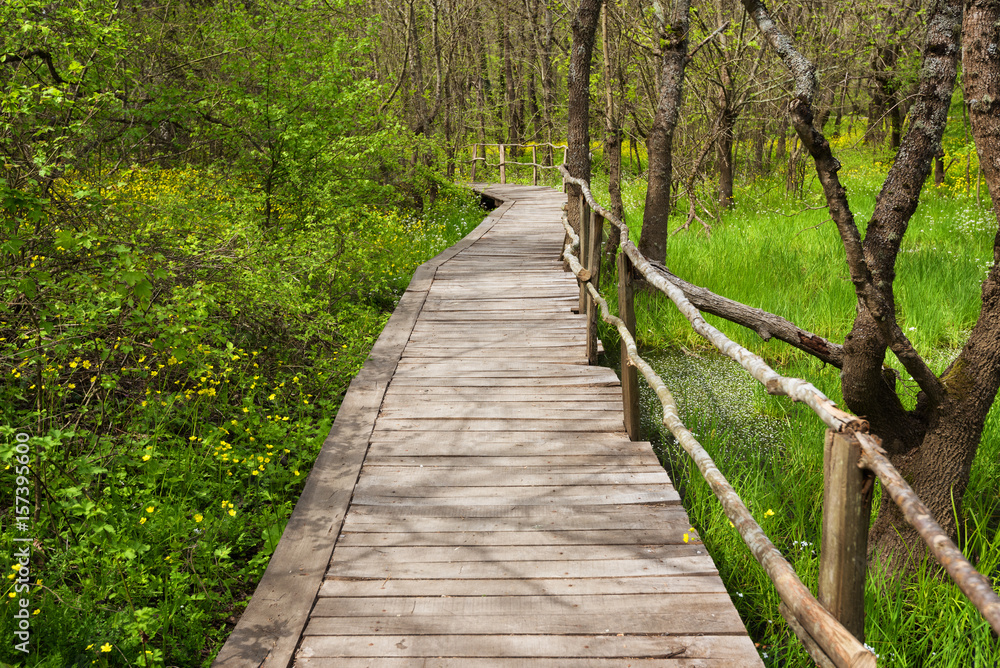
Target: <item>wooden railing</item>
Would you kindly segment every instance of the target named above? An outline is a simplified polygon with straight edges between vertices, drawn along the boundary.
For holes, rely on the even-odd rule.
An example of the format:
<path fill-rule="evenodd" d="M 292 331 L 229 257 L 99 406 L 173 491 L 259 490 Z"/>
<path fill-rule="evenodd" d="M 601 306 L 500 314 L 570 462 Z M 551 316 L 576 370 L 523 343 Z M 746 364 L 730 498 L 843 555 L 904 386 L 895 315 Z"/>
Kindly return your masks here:
<path fill-rule="evenodd" d="M 532 167 L 532 185 L 538 185 L 539 169 L 558 169 L 558 164 L 551 165 L 539 164 L 537 160 L 537 149 L 542 148 L 548 148 L 554 151 L 558 149 L 563 151 L 563 162 L 565 162 L 565 153 L 567 146 L 548 143 L 528 144 L 471 144 L 472 153 L 470 182 L 476 182 L 476 171 L 478 162 L 482 162 L 484 167 L 496 167 L 499 171 L 499 181 L 502 185 L 507 183 L 507 167 Z M 507 148 L 531 148 L 531 162 L 507 161 Z M 487 147 L 498 147 L 499 163 L 489 163 L 486 157 Z M 478 150 L 481 146 L 483 150 L 483 156 L 478 156 Z"/>
<path fill-rule="evenodd" d="M 866 421 L 843 411 L 806 380 L 781 376 L 760 358 L 707 323 L 681 290 L 641 254 L 630 240 L 628 227 L 596 202 L 586 181 L 572 177 L 562 165 L 563 182 L 578 185 L 583 195 L 568 198 L 567 207 L 579 207 L 581 228 L 579 236 L 564 219 L 568 241 L 562 254 L 581 285 L 581 312 L 587 312 L 587 354 L 592 363 L 596 360 L 596 319 L 599 306 L 603 320 L 617 329 L 621 338 L 622 382 L 626 430 L 634 441 L 639 437 L 638 371 L 642 373 L 663 405 L 663 422 L 700 470 L 739 533 L 776 588 L 781 599 L 780 612 L 817 664 L 823 667 L 875 666 L 875 656 L 863 645 L 867 538 L 872 500 L 873 478 L 877 477 L 910 524 L 915 527 L 935 557 L 996 632 L 1000 634 L 1000 600 L 987 578 L 977 571 L 944 532 L 923 503 L 893 466 Z M 827 427 L 824 451 L 824 489 L 818 601 L 765 533 L 703 447 L 679 419 L 677 405 L 663 381 L 639 355 L 636 347 L 633 284 L 638 277 L 666 294 L 700 334 L 762 383 L 770 394 L 786 396 L 809 405 Z M 619 318 L 612 315 L 599 291 L 600 247 L 604 220 L 621 229 L 621 241 L 617 258 Z"/>

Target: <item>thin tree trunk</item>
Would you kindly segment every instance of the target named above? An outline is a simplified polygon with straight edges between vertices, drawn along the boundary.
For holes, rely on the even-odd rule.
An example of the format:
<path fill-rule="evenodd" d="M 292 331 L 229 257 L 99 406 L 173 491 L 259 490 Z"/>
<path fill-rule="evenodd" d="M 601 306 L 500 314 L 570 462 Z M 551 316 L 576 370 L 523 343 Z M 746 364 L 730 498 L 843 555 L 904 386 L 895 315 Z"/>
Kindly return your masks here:
<path fill-rule="evenodd" d="M 649 259 L 665 264 L 671 196 L 672 172 L 672 148 L 674 132 L 678 122 L 682 96 L 682 91 L 687 58 L 690 0 L 679 0 L 673 5 L 674 15 L 662 27 L 665 35 L 659 79 L 660 83 L 656 110 L 648 141 L 649 165 L 648 184 L 639 249 Z"/>
<path fill-rule="evenodd" d="M 624 220 L 624 207 L 621 195 L 621 151 L 622 135 L 619 116 L 616 112 L 612 90 L 612 55 L 608 30 L 608 19 L 609 7 L 605 6 L 602 16 L 602 43 L 605 91 L 606 118 L 604 150 L 609 172 L 609 195 L 611 202 L 611 211 L 619 220 Z M 615 225 L 610 225 L 604 253 L 609 262 L 614 260 L 620 241 L 620 229 Z"/>
<path fill-rule="evenodd" d="M 568 148 L 566 160 L 566 168 L 572 176 L 590 181 L 591 173 L 589 123 L 590 118 L 589 95 L 592 54 L 597 25 L 603 0 L 581 0 L 578 10 L 572 21 L 572 47 L 567 75 L 568 101 Z M 568 222 L 578 233 L 580 229 L 579 207 L 569 206 L 567 213 Z M 568 184 L 568 192 L 572 198 L 582 195 L 580 188 L 573 184 Z"/>

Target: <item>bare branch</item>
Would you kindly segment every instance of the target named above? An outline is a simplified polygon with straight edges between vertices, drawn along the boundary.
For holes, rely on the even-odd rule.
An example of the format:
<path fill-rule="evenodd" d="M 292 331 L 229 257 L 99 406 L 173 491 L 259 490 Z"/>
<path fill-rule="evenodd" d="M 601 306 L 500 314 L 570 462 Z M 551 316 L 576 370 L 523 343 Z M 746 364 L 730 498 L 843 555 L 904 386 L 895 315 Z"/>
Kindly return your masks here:
<path fill-rule="evenodd" d="M 755 331 L 765 341 L 776 338 L 837 368 L 841 368 L 843 363 L 843 347 L 824 338 L 801 329 L 793 323 L 777 315 L 718 295 L 705 288 L 691 284 L 676 276 L 660 263 L 650 262 L 657 271 L 673 284 L 680 288 L 689 301 L 698 309 Z"/>

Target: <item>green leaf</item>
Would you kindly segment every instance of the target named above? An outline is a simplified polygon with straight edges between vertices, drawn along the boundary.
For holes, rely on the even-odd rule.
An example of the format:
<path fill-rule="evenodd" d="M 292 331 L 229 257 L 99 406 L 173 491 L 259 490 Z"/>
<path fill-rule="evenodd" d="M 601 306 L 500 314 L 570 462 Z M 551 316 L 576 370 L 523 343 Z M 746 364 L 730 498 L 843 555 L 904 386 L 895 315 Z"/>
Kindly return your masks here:
<path fill-rule="evenodd" d="M 152 293 L 152 284 L 144 277 L 133 286 L 134 294 L 141 300 L 150 300 Z"/>
<path fill-rule="evenodd" d="M 37 294 L 37 287 L 34 281 L 30 278 L 23 278 L 19 284 L 19 290 L 29 299 L 34 299 Z"/>

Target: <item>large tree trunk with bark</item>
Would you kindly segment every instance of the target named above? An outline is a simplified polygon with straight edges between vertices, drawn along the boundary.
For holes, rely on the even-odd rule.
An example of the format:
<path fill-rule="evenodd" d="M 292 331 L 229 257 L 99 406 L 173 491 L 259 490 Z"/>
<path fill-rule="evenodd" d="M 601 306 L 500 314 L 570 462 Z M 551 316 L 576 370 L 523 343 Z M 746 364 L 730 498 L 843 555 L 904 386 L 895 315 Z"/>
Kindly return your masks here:
<path fill-rule="evenodd" d="M 944 394 L 940 404 L 925 408 L 922 422 L 926 429 L 921 442 L 893 456 L 893 461 L 942 526 L 954 536 L 957 531 L 955 512 L 961 515 L 963 498 L 986 418 L 1000 387 L 1000 236 L 999 232 L 994 241 L 994 263 L 982 286 L 982 309 L 969 339 L 956 359 L 941 376 Z M 1000 223 L 1000 114 L 1000 55 L 996 47 L 1000 40 L 1000 5 L 991 1 L 978 0 L 966 3 L 963 24 L 963 77 L 965 99 L 969 102 L 971 126 L 986 181 L 994 198 L 994 212 Z M 884 502 L 872 531 L 871 549 L 880 554 L 905 555 L 920 542 L 915 531 L 905 523 L 896 505 Z"/>
<path fill-rule="evenodd" d="M 590 118 L 589 95 L 592 54 L 597 25 L 603 0 L 581 0 L 578 10 L 572 21 L 573 40 L 567 77 L 568 97 L 568 147 L 566 161 L 566 168 L 572 176 L 590 181 L 591 173 L 589 123 Z M 575 231 L 580 231 L 579 207 L 569 206 L 567 213 L 568 221 Z M 580 188 L 573 184 L 567 184 L 568 193 L 573 197 L 579 197 L 582 193 Z"/>
<path fill-rule="evenodd" d="M 672 148 L 674 132 L 678 122 L 682 97 L 682 90 L 687 59 L 690 0 L 679 0 L 673 5 L 674 13 L 662 26 L 664 34 L 656 110 L 647 143 L 649 160 L 648 183 L 639 249 L 648 259 L 665 263 L 672 179 Z"/>

